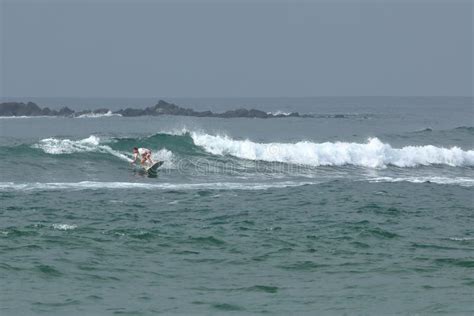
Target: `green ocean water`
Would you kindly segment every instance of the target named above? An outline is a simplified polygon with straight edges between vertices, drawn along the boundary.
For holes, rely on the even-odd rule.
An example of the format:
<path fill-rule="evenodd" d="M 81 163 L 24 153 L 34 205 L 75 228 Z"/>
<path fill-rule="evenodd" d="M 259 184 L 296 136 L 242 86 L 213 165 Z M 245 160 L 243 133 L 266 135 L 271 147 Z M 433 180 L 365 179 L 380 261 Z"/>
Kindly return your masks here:
<path fill-rule="evenodd" d="M 0 315 L 56 314 L 282 314 L 474 314 L 474 215 L 473 204 L 474 168 L 474 136 L 472 99 L 454 99 L 405 100 L 401 106 L 370 99 L 325 106 L 311 99 L 299 100 L 297 106 L 263 103 L 268 111 L 296 110 L 321 114 L 313 119 L 291 118 L 273 120 L 164 117 L 0 118 L 0 281 Z M 158 176 L 151 178 L 128 163 L 133 145 L 151 148 L 154 159 L 165 161 Z"/>

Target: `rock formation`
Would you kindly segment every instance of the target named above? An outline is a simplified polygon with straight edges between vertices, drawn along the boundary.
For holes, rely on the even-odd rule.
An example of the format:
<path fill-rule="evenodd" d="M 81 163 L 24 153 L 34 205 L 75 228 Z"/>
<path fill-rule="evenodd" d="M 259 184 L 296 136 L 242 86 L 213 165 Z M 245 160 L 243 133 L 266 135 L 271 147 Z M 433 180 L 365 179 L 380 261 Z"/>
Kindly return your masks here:
<path fill-rule="evenodd" d="M 223 113 L 214 113 L 210 111 L 197 111 L 188 108 L 184 108 L 168 102 L 161 100 L 154 106 L 144 108 L 146 109 L 126 108 L 111 113 L 115 114 L 119 114 L 125 117 L 148 116 L 173 115 L 178 116 L 210 117 L 227 118 L 270 118 L 293 117 L 312 117 L 308 115 L 301 115 L 297 112 L 293 112 L 288 114 L 273 114 L 254 109 L 249 110 L 244 108 L 227 111 Z M 34 103 L 30 102 L 27 103 L 15 102 L 0 103 L 0 116 L 57 116 L 74 117 L 86 114 L 104 114 L 112 111 L 108 109 L 104 108 L 93 110 L 88 110 L 77 112 L 66 107 L 64 107 L 59 110 L 52 110 L 47 107 L 41 108 Z"/>

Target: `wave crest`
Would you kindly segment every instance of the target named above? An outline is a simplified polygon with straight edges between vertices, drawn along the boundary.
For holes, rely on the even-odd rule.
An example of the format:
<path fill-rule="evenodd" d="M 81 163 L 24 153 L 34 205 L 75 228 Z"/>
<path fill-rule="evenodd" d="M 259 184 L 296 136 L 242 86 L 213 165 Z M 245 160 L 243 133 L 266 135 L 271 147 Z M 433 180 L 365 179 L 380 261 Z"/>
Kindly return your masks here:
<path fill-rule="evenodd" d="M 400 148 L 394 148 L 389 144 L 381 142 L 378 138 L 371 138 L 365 143 L 343 142 L 328 142 L 318 143 L 307 141 L 302 141 L 294 143 L 260 143 L 249 140 L 236 140 L 229 137 L 183 130 L 170 134 L 162 133 L 143 139 L 133 139 L 121 138 L 102 141 L 98 136 L 92 136 L 79 140 L 51 138 L 44 139 L 32 146 L 50 154 L 57 155 L 90 152 L 107 153 L 126 161 L 131 161 L 130 149 L 138 144 L 152 149 L 153 159 L 166 161 L 165 168 L 173 168 L 174 152 L 182 156 L 208 154 L 222 156 L 229 155 L 237 158 L 255 161 L 275 162 L 316 167 L 321 166 L 340 166 L 349 165 L 372 168 L 384 168 L 388 166 L 405 167 L 412 167 L 434 165 L 444 165 L 456 167 L 469 167 L 474 166 L 474 150 L 464 150 L 458 147 L 445 148 L 431 145 L 415 146 L 407 146 Z"/>
<path fill-rule="evenodd" d="M 130 153 L 117 150 L 105 144 L 108 141 L 102 141 L 99 137 L 92 135 L 87 138 L 79 140 L 48 138 L 42 140 L 31 147 L 43 150 L 45 153 L 55 155 L 80 153 L 95 152 L 99 153 L 110 154 L 120 159 L 128 162 L 132 161 Z M 172 151 L 163 148 L 159 150 L 152 150 L 152 159 L 156 161 L 165 161 L 163 168 L 169 169 L 174 167 L 174 156 Z"/>
<path fill-rule="evenodd" d="M 393 148 L 388 144 L 383 143 L 377 138 L 371 138 L 365 143 L 333 142 L 316 143 L 305 141 L 294 143 L 258 143 L 248 140 L 235 140 L 225 136 L 215 136 L 206 134 L 190 133 L 195 144 L 203 148 L 208 152 L 215 155 L 229 155 L 243 159 L 306 165 L 315 166 L 334 166 L 351 165 L 374 168 L 383 168 L 389 165 L 400 167 L 414 167 L 424 165 L 432 165 L 436 164 L 452 166 L 474 166 L 474 150 L 465 151 L 458 147 L 444 148 L 430 145 L 420 146 L 408 146 L 400 148 Z"/>
<path fill-rule="evenodd" d="M 33 149 L 34 148 L 42 149 L 45 153 L 56 155 L 63 154 L 69 154 L 85 152 L 93 152 L 108 153 L 123 160 L 127 161 L 131 161 L 131 159 L 125 155 L 119 152 L 114 150 L 110 146 L 100 144 L 100 138 L 93 135 L 89 137 L 81 140 L 59 139 L 53 138 L 49 138 L 41 140 L 38 144 L 33 145 Z"/>
<path fill-rule="evenodd" d="M 90 137 L 80 140 L 61 139 L 51 138 L 42 139 L 38 144 L 33 145 L 33 149 L 34 148 L 42 149 L 45 153 L 52 154 L 70 154 L 78 152 L 87 152 L 98 151 L 109 146 L 102 146 L 102 148 L 99 146 L 100 138 L 95 136 L 90 136 Z"/>

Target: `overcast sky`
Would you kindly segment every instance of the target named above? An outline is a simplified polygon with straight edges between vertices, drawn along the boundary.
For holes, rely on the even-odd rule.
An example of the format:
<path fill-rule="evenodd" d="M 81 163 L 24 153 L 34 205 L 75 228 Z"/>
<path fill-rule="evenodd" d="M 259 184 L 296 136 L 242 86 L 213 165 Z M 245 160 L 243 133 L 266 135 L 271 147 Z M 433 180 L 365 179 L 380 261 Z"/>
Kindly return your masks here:
<path fill-rule="evenodd" d="M 181 1 L 122 1 L 118 4 L 107 1 L 65 1 L 61 2 L 1 0 L 1 70 L 0 96 L 79 97 L 197 97 L 286 96 L 376 96 L 472 95 L 473 52 L 472 1 L 376 1 L 291 2 Z"/>

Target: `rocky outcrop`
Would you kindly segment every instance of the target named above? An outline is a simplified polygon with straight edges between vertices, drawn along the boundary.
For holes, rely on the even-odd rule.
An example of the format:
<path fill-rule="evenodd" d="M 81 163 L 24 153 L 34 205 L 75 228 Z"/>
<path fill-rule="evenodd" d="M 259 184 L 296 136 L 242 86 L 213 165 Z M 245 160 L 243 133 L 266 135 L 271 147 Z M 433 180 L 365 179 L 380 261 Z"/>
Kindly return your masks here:
<path fill-rule="evenodd" d="M 57 113 L 57 116 L 71 116 L 76 113 L 75 112 L 67 107 L 65 107 L 61 108 Z"/>
<path fill-rule="evenodd" d="M 46 107 L 42 109 L 36 104 L 32 102 L 25 103 L 13 102 L 0 103 L 0 116 L 69 116 L 74 114 L 75 112 L 67 107 L 62 107 L 59 111 L 55 110 L 51 110 L 50 108 Z"/>
<path fill-rule="evenodd" d="M 119 114 L 125 117 L 148 116 L 173 115 L 178 116 L 210 117 L 227 118 L 269 118 L 292 117 L 312 117 L 308 115 L 301 115 L 296 112 L 288 114 L 273 114 L 254 109 L 249 110 L 244 108 L 223 112 L 225 113 L 214 113 L 210 111 L 197 111 L 188 108 L 184 108 L 168 102 L 161 100 L 154 106 L 143 109 L 129 108 L 123 109 L 113 112 L 113 114 Z M 39 106 L 31 102 L 26 103 L 14 102 L 0 103 L 0 116 L 57 116 L 74 117 L 89 114 L 105 114 L 111 112 L 109 109 L 103 108 L 90 111 L 83 111 L 77 112 L 67 107 L 62 107 L 59 111 L 51 109 L 47 107 L 41 109 Z"/>
<path fill-rule="evenodd" d="M 249 110 L 241 108 L 236 110 L 227 111 L 221 114 L 217 114 L 218 117 L 227 118 L 243 117 L 250 118 L 264 118 L 273 117 L 273 115 L 262 111 L 253 109 Z"/>

